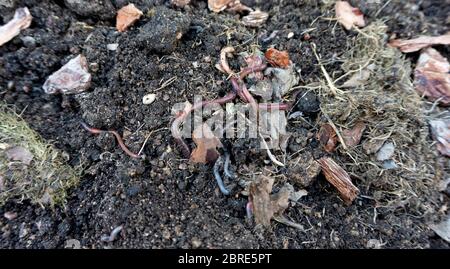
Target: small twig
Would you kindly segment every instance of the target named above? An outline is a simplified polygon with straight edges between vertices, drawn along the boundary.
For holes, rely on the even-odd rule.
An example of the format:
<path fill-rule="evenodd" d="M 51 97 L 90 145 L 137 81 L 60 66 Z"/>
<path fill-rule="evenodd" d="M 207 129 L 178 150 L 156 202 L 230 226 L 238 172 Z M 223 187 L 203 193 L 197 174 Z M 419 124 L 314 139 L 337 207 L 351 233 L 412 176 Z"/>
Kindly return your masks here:
<path fill-rule="evenodd" d="M 337 136 L 338 136 L 339 140 L 342 145 L 345 151 L 346 149 L 347 151 L 347 147 L 343 138 L 339 130 L 329 116 L 325 113 L 323 109 L 321 107 L 321 110 L 323 114 L 329 123 L 330 125 L 334 130 L 335 131 Z"/>
<path fill-rule="evenodd" d="M 325 78 L 332 93 L 332 94 L 336 96 L 338 93 L 342 95 L 343 91 L 339 89 L 334 85 L 333 80 L 332 80 L 324 66 L 322 65 L 321 60 L 317 53 L 316 49 L 316 45 L 313 43 L 312 42 L 311 46 L 314 54 L 322 71 Z"/>
<path fill-rule="evenodd" d="M 89 132 L 93 134 L 109 133 L 115 136 L 116 139 L 119 145 L 124 152 L 128 155 L 133 158 L 144 158 L 144 156 L 142 155 L 136 154 L 130 151 L 124 143 L 123 139 L 122 138 L 116 131 L 110 130 L 107 131 L 89 127 L 86 123 L 82 122 L 81 123 L 82 127 Z"/>
<path fill-rule="evenodd" d="M 177 79 L 177 76 L 175 76 L 171 78 L 163 83 L 160 87 L 153 91 L 155 92 L 163 89 L 169 86 L 174 83 Z"/>

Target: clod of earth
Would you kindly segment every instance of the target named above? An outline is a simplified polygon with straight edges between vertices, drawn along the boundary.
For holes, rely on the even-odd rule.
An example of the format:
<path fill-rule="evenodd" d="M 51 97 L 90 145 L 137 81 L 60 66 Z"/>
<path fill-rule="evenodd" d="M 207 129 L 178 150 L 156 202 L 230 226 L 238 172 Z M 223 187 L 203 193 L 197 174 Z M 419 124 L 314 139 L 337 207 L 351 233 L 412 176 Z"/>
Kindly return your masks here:
<path fill-rule="evenodd" d="M 112 19 L 115 15 L 115 9 L 110 0 L 64 0 L 66 7 L 74 12 L 79 15 L 85 17 L 97 17 L 104 20 L 108 19 Z"/>
<path fill-rule="evenodd" d="M 330 153 L 334 151 L 336 147 L 338 140 L 337 142 L 337 137 L 336 132 L 335 132 L 333 127 L 329 124 L 326 124 L 322 125 L 317 135 L 317 138 L 323 147 L 326 152 Z"/>
<path fill-rule="evenodd" d="M 257 225 L 261 225 L 264 227 L 270 227 L 270 220 L 275 216 L 281 216 L 286 209 L 288 208 L 289 204 L 289 199 L 291 192 L 288 187 L 284 187 L 277 193 L 271 195 L 272 189 L 274 183 L 274 179 L 266 176 L 261 176 L 255 181 L 251 183 L 249 188 L 250 192 L 250 200 L 255 221 Z"/>
<path fill-rule="evenodd" d="M 434 139 L 437 143 L 437 148 L 438 150 L 442 155 L 450 157 L 450 120 L 448 119 L 435 119 L 437 120 L 432 120 L 429 122 L 431 127 L 432 134 Z"/>
<path fill-rule="evenodd" d="M 183 13 L 179 12 L 163 7 L 159 7 L 154 9 L 153 15 L 149 22 L 148 22 L 140 28 L 138 35 L 136 37 L 138 43 L 150 50 L 157 53 L 168 54 L 172 53 L 176 48 L 181 38 L 189 29 L 191 22 L 191 18 Z"/>
<path fill-rule="evenodd" d="M 218 158 L 220 154 L 217 150 L 218 147 L 222 147 L 220 140 L 215 136 L 207 123 L 205 123 L 195 129 L 192 134 L 194 142 L 197 147 L 193 150 L 191 155 L 190 160 L 195 163 L 210 163 L 215 162 Z"/>
<path fill-rule="evenodd" d="M 249 15 L 243 17 L 242 20 L 242 21 L 245 26 L 252 27 L 259 27 L 263 25 L 267 20 L 269 16 L 269 14 L 265 12 L 258 10 L 256 10 L 251 12 L 250 11 Z"/>
<path fill-rule="evenodd" d="M 71 60 L 65 65 L 60 69 L 50 76 L 46 81 L 43 86 L 45 93 L 50 94 L 62 93 L 63 94 L 77 94 L 82 92 L 86 90 L 90 87 L 91 81 L 91 74 L 89 73 L 87 59 L 82 55 L 78 55 L 77 57 Z"/>
<path fill-rule="evenodd" d="M 18 8 L 15 12 L 13 19 L 4 25 L 0 27 L 0 46 L 8 42 L 18 35 L 19 35 L 20 31 L 25 29 L 29 27 L 30 26 L 32 21 L 32 17 L 27 7 L 23 7 L 25 8 Z"/>
<path fill-rule="evenodd" d="M 429 47 L 433 45 L 450 45 L 450 33 L 447 34 L 439 36 L 421 36 L 417 38 L 408 40 L 398 39 L 391 40 L 389 43 L 390 46 L 398 48 L 401 52 L 408 53 L 419 51 L 420 49 Z"/>
<path fill-rule="evenodd" d="M 137 8 L 136 8 L 134 4 L 127 4 L 129 5 L 123 7 L 117 12 L 116 27 L 119 32 L 124 32 L 138 20 L 139 20 L 142 15 L 143 15 L 142 11 Z"/>
<path fill-rule="evenodd" d="M 338 22 L 342 24 L 346 30 L 350 30 L 350 29 L 355 26 L 362 27 L 366 26 L 363 13 L 357 8 L 353 7 L 346 1 L 337 1 L 335 5 L 336 16 L 338 21 Z"/>
<path fill-rule="evenodd" d="M 442 56 L 438 51 L 432 48 L 427 48 L 420 55 L 414 74 L 414 84 L 416 91 L 425 96 L 432 101 L 436 101 L 446 106 L 450 106 L 450 64 L 447 59 Z"/>
<path fill-rule="evenodd" d="M 350 177 L 346 171 L 341 167 L 332 159 L 328 157 L 323 157 L 317 161 L 320 165 L 324 174 L 326 179 L 339 191 L 341 197 L 344 201 L 346 205 L 351 205 L 354 200 L 358 195 L 360 191 L 352 182 Z"/>
<path fill-rule="evenodd" d="M 265 56 L 267 60 L 272 66 L 277 67 L 285 68 L 289 67 L 291 63 L 290 60 L 289 55 L 287 51 L 280 51 L 273 48 L 270 48 L 266 51 Z"/>

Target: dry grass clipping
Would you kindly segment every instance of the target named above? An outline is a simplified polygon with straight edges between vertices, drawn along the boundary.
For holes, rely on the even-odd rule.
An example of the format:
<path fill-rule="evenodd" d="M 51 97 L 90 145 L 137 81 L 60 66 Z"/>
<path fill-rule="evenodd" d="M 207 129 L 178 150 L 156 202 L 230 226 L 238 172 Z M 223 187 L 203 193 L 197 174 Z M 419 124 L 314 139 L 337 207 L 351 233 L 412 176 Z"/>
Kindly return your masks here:
<path fill-rule="evenodd" d="M 0 142 L 4 147 L 11 146 L 20 146 L 25 148 L 32 153 L 33 159 L 29 166 L 21 163 L 10 162 L 7 158 L 4 150 L 0 150 L 0 175 L 3 179 L 3 190 L 0 191 L 0 206 L 12 199 L 19 202 L 29 199 L 33 203 L 43 206 L 65 205 L 67 195 L 66 190 L 78 184 L 81 169 L 73 168 L 66 164 L 61 152 L 49 144 L 45 143 L 36 132 L 32 130 L 24 120 L 11 109 L 5 105 L 0 103 Z"/>
<path fill-rule="evenodd" d="M 346 74 L 333 82 L 337 87 L 356 73 L 369 67 L 371 74 L 366 84 L 344 90 L 339 92 L 337 96 L 333 94 L 328 85 L 323 81 L 320 94 L 322 110 L 335 124 L 340 131 L 350 128 L 357 122 L 364 121 L 367 125 L 361 144 L 353 148 L 339 147 L 337 159 L 350 174 L 360 179 L 357 186 L 366 193 L 372 193 L 380 207 L 386 207 L 393 210 L 407 206 L 416 212 L 424 213 L 429 202 L 423 203 L 430 197 L 429 192 L 434 191 L 433 179 L 435 175 L 433 164 L 436 160 L 430 149 L 431 143 L 428 139 L 428 128 L 423 116 L 423 101 L 414 90 L 411 78 L 411 63 L 397 50 L 387 46 L 386 26 L 380 21 L 373 23 L 361 30 L 355 40 L 351 50 L 343 55 L 344 63 L 342 67 Z M 375 154 L 366 152 L 361 145 L 386 140 L 391 141 L 396 145 L 394 159 L 398 166 L 396 170 L 383 170 L 381 162 L 376 161 Z"/>

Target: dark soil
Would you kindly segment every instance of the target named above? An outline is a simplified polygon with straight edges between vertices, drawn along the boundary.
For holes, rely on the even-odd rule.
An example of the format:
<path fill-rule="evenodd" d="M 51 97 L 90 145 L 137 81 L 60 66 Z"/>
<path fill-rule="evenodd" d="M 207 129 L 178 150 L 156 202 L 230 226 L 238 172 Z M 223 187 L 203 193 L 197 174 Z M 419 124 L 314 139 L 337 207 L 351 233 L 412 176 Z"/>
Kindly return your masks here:
<path fill-rule="evenodd" d="M 72 7 L 64 3 L 75 1 L 19 0 L 15 7 L 28 6 L 33 17 L 33 24 L 16 38 L 0 48 L 0 98 L 18 109 L 31 127 L 71 157 L 70 165 L 83 165 L 85 173 L 78 187 L 70 191 L 70 198 L 65 208 L 45 209 L 27 202 L 9 202 L 0 209 L 0 216 L 7 211 L 17 212 L 18 217 L 10 221 L 0 217 L 0 248 L 64 248 L 68 239 L 77 239 L 84 248 L 365 248 L 370 239 L 382 240 L 385 248 L 449 248 L 448 244 L 438 238 L 426 225 L 426 220 L 406 210 L 393 213 L 379 208 L 377 220 L 373 222 L 375 202 L 360 197 L 352 206 L 345 206 L 334 188 L 321 177 L 308 187 L 308 195 L 285 213 L 289 218 L 310 230 L 305 232 L 274 222 L 271 231 L 259 232 L 245 218 L 246 197 L 235 190 L 235 195 L 226 198 L 219 192 L 210 166 L 189 164 L 178 152 L 168 128 L 173 117 L 171 109 L 175 104 L 189 100 L 200 93 L 206 100 L 226 94 L 230 89 L 225 76 L 214 68 L 222 47 L 232 45 L 240 52 L 250 50 L 252 45 L 259 44 L 264 52 L 269 46 L 288 51 L 301 75 L 301 85 L 314 82 L 322 75 L 308 43 L 315 42 L 322 59 L 336 59 L 346 51 L 356 33 L 346 31 L 334 22 L 317 17 L 332 18 L 334 10 L 311 0 L 241 1 L 270 13 L 269 21 L 259 30 L 243 27 L 236 15 L 226 13 L 214 14 L 208 10 L 206 1 L 196 1 L 181 11 L 162 0 L 135 0 L 136 4 L 146 15 L 125 33 L 115 32 L 115 18 L 104 9 L 88 6 Z M 367 15 L 369 23 L 376 18 L 384 18 L 392 34 L 402 37 L 411 37 L 421 34 L 442 34 L 448 30 L 449 4 L 439 0 L 394 1 L 379 11 L 385 1 L 350 1 Z M 89 93 L 75 96 L 46 95 L 41 88 L 46 78 L 80 52 L 87 57 L 94 80 Z M 151 134 L 144 151 L 148 160 L 135 160 L 124 154 L 117 145 L 114 138 L 107 134 L 95 136 L 80 128 L 80 120 L 101 129 L 114 129 L 124 134 L 127 144 L 133 152 L 138 152 L 147 135 Z M 268 156 L 257 150 L 249 150 L 250 142 L 242 141 L 232 147 L 233 165 L 263 167 Z M 304 138 L 312 129 L 300 126 L 288 149 L 289 155 L 308 142 Z M 151 105 L 142 105 L 142 97 L 176 76 L 174 83 L 156 92 L 158 99 Z M 102 242 L 100 238 L 121 224 L 125 228 L 116 241 L 110 243 Z M 334 61 L 325 68 L 335 76 L 343 75 L 339 61 Z M 3 24 L 10 19 L 14 9 L 0 5 Z M 315 19 L 314 29 L 307 42 L 302 34 Z M 119 43 L 117 51 L 106 50 L 106 44 Z M 113 0 L 115 10 L 129 1 Z M 20 39 L 26 36 L 33 36 L 35 45 Z M 272 40 L 263 41 L 275 30 L 280 31 Z M 236 57 L 231 63 L 234 70 L 238 70 L 239 62 Z M 314 104 L 301 104 L 307 110 L 318 106 Z M 175 38 L 177 32 L 185 33 L 180 40 Z M 438 48 L 448 57 L 448 48 Z M 311 151 L 317 151 L 317 145 L 311 142 Z M 155 42 L 162 36 L 166 37 L 162 43 Z M 295 33 L 292 39 L 287 38 L 289 32 Z"/>

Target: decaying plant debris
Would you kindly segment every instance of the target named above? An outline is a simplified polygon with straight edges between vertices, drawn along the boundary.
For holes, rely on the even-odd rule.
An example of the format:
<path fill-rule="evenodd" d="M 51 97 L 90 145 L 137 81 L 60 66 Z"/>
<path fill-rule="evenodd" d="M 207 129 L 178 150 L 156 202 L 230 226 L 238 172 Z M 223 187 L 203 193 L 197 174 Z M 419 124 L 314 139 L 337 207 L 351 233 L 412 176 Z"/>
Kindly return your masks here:
<path fill-rule="evenodd" d="M 353 28 L 354 27 L 363 27 L 366 25 L 364 20 L 364 16 L 362 12 L 357 8 L 353 7 L 346 1 L 337 1 L 335 5 L 336 16 L 338 21 L 339 22 L 343 25 L 345 29 L 349 30 Z"/>
<path fill-rule="evenodd" d="M 390 41 L 389 44 L 394 47 L 399 48 L 402 52 L 407 53 L 415 52 L 433 45 L 450 45 L 450 32 L 449 34 L 438 36 L 423 36 L 413 39 L 408 40 L 396 39 Z"/>
<path fill-rule="evenodd" d="M 1 103 L 0 111 L 0 205 L 4 205 L 7 200 L 15 200 L 19 201 L 28 199 L 37 204 L 44 206 L 51 206 L 62 205 L 66 202 L 68 189 L 77 185 L 80 176 L 80 172 L 68 165 L 64 157 L 63 153 L 42 141 L 38 134 L 34 131 L 17 115 L 5 105 Z"/>

